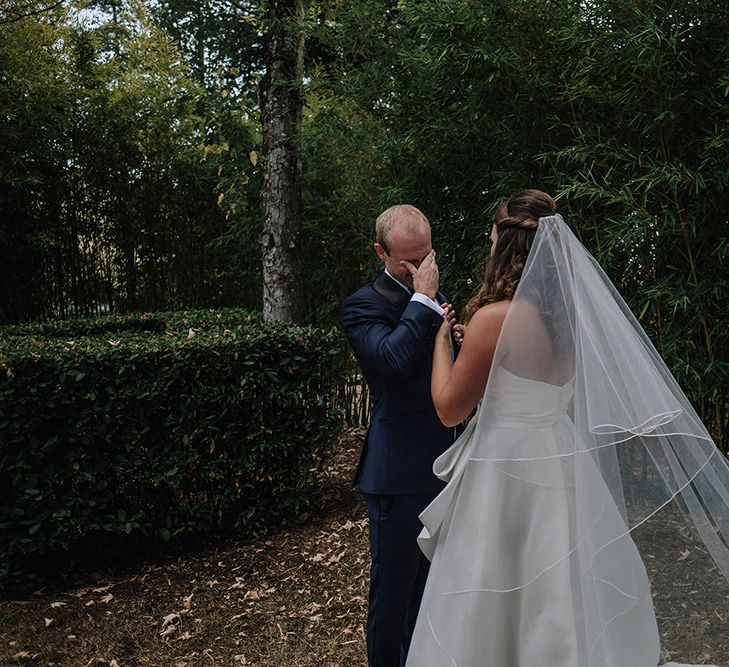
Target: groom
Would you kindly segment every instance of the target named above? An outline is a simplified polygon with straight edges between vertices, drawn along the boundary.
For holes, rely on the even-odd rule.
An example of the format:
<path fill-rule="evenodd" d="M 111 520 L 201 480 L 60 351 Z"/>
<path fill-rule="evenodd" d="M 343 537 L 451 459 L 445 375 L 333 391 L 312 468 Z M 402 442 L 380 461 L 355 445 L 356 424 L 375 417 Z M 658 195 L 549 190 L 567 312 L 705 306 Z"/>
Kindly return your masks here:
<path fill-rule="evenodd" d="M 385 269 L 377 278 L 346 299 L 342 309 L 342 326 L 372 393 L 372 416 L 355 477 L 368 508 L 371 558 L 370 590 L 367 626 L 368 667 L 403 667 L 420 604 L 429 564 L 415 541 L 422 527 L 418 516 L 444 486 L 432 472 L 433 461 L 454 442 L 458 430 L 444 427 L 438 419 L 429 391 L 434 339 L 445 315 L 453 325 L 453 317 L 439 288 L 439 274 L 432 245 L 429 221 L 417 208 L 409 205 L 396 205 L 377 217 L 375 250 Z"/>

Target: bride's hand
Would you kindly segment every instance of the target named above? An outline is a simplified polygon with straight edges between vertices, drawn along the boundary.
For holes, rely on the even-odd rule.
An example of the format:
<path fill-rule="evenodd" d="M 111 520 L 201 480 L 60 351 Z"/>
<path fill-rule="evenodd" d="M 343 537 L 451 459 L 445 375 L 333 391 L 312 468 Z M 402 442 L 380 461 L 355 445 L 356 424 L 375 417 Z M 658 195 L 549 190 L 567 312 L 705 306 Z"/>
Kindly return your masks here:
<path fill-rule="evenodd" d="M 451 332 L 455 331 L 454 327 L 461 326 L 456 323 L 456 318 L 455 311 L 452 305 L 453 304 L 446 303 L 442 304 L 442 307 L 444 309 L 443 322 L 439 330 L 439 336 L 446 338 L 450 343 Z"/>

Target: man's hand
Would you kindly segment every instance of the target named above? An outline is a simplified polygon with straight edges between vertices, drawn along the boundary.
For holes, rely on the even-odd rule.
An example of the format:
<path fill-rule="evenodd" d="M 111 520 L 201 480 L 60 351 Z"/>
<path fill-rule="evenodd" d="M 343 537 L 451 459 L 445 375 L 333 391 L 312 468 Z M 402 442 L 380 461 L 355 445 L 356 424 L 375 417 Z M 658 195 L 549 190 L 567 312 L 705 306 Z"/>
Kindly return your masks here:
<path fill-rule="evenodd" d="M 466 329 L 465 325 L 458 323 L 453 325 L 452 329 L 453 333 L 453 338 L 456 345 L 460 348 L 462 345 Z"/>
<path fill-rule="evenodd" d="M 435 251 L 433 249 L 423 260 L 417 268 L 411 263 L 406 261 L 401 261 L 400 264 L 406 267 L 410 273 L 413 279 L 413 288 L 415 292 L 419 292 L 424 294 L 430 298 L 435 299 L 439 285 L 439 274 L 438 267 L 435 261 Z"/>

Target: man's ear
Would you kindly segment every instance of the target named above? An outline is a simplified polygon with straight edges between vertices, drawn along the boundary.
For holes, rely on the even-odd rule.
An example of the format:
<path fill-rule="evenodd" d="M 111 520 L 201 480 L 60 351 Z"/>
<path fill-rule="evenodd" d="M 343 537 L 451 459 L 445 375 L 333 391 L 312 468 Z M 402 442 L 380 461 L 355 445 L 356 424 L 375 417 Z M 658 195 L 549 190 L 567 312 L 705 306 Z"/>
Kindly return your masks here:
<path fill-rule="evenodd" d="M 376 242 L 373 247 L 379 259 L 384 262 L 387 253 L 382 245 Z"/>

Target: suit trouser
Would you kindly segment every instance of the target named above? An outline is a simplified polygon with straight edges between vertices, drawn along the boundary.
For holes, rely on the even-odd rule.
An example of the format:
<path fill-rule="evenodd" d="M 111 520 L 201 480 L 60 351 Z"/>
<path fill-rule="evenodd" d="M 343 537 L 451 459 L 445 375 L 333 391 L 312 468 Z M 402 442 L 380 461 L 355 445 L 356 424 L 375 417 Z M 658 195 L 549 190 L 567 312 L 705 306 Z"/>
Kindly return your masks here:
<path fill-rule="evenodd" d="M 428 494 L 406 495 L 380 495 L 364 494 L 368 510 L 371 560 L 370 587 L 367 626 L 367 646 L 369 667 L 404 667 L 422 596 L 430 563 L 421 552 L 416 539 L 422 528 L 418 515 L 430 503 L 438 492 Z"/>

